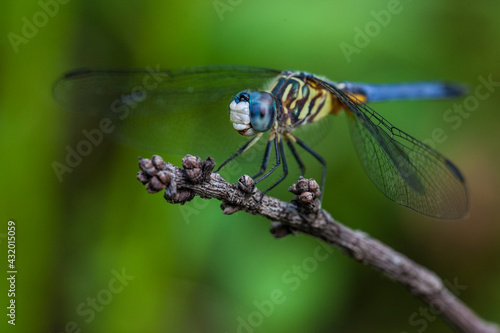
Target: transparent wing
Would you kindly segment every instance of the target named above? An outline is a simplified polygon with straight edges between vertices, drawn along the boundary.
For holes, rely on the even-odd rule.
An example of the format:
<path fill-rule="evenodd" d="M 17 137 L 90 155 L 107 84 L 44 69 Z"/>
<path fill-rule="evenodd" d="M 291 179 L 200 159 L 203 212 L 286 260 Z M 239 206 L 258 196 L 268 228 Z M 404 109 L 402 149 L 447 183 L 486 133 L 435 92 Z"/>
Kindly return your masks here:
<path fill-rule="evenodd" d="M 322 85 L 326 87 L 342 101 L 347 108 L 347 117 L 353 142 L 362 164 L 367 174 L 380 191 L 390 199 L 403 206 L 407 207 L 425 215 L 438 218 L 453 219 L 464 217 L 468 212 L 468 194 L 464 177 L 457 167 L 448 159 L 432 148 L 395 127 L 372 109 L 365 104 L 348 95 L 328 82 L 321 81 Z"/>
<path fill-rule="evenodd" d="M 113 130 L 113 135 L 127 144 L 157 152 L 164 152 L 184 154 L 188 153 L 204 156 L 211 155 L 218 162 L 230 156 L 246 140 L 233 129 L 229 119 L 228 105 L 232 99 L 240 90 L 266 88 L 267 83 L 280 74 L 280 71 L 255 67 L 223 65 L 225 66 L 195 67 L 166 71 L 150 68 L 142 70 L 81 70 L 69 73 L 55 83 L 53 90 L 55 100 L 68 109 L 109 119 Z"/>

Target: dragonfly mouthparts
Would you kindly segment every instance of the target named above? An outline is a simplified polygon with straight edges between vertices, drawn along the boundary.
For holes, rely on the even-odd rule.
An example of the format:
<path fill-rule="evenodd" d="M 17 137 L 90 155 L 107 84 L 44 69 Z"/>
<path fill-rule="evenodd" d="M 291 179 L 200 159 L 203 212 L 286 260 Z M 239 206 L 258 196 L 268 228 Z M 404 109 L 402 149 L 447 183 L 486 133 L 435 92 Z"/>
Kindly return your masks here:
<path fill-rule="evenodd" d="M 252 128 L 250 118 L 250 105 L 248 101 L 240 100 L 237 95 L 230 104 L 229 108 L 230 112 L 230 119 L 233 125 L 233 128 L 240 134 L 244 136 L 253 136 L 258 133 Z M 239 94 L 240 97 L 244 94 Z"/>

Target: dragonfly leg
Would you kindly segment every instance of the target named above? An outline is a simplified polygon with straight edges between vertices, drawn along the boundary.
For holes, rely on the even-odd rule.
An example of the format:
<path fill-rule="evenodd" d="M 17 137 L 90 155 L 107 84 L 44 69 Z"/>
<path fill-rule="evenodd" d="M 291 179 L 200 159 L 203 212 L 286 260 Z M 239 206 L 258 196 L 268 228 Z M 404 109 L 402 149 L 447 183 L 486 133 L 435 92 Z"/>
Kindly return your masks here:
<path fill-rule="evenodd" d="M 273 140 L 275 140 L 276 160 L 276 164 L 265 176 L 258 180 L 259 181 L 263 179 L 269 175 L 281 164 L 281 160 L 282 160 L 283 168 L 283 175 L 272 185 L 264 191 L 263 190 L 261 198 L 258 203 L 263 199 L 264 195 L 275 187 L 279 184 L 287 177 L 288 173 L 288 169 L 285 155 L 283 147 L 283 141 L 278 137 L 277 137 Z"/>
<path fill-rule="evenodd" d="M 321 189 L 320 201 L 322 201 L 324 191 L 324 187 L 326 179 L 326 173 L 327 169 L 326 166 L 326 162 L 322 156 L 320 155 L 298 138 L 294 137 L 296 143 L 298 144 L 305 150 L 316 158 L 322 165 L 322 176 L 321 185 L 320 189 Z"/>
<path fill-rule="evenodd" d="M 253 178 L 254 179 L 262 175 L 266 169 L 268 164 L 271 151 L 272 147 L 273 140 L 269 140 L 267 145 L 266 148 L 263 161 L 259 172 L 251 178 Z"/>
<path fill-rule="evenodd" d="M 276 181 L 276 182 L 263 192 L 263 195 L 272 189 L 279 184 L 287 177 L 288 173 L 288 169 L 284 151 L 283 147 L 283 143 L 282 140 L 279 140 L 279 153 L 281 156 L 283 167 L 283 174 L 281 178 Z"/>
<path fill-rule="evenodd" d="M 219 172 L 222 168 L 223 167 L 228 163 L 243 153 L 256 143 L 260 138 L 262 135 L 263 134 L 259 134 L 257 135 L 247 142 L 234 154 L 226 160 L 217 168 L 215 172 Z"/>
<path fill-rule="evenodd" d="M 291 140 L 287 140 L 287 144 L 293 155 L 299 166 L 301 173 L 302 176 L 306 175 L 305 174 L 305 166 L 303 162 L 297 152 Z"/>
<path fill-rule="evenodd" d="M 261 177 L 255 181 L 255 185 L 256 184 L 260 182 L 266 178 L 275 171 L 277 167 L 281 164 L 281 155 L 279 149 L 278 141 L 278 137 L 276 136 L 273 138 L 269 140 L 273 140 L 269 142 L 275 141 L 274 142 L 276 157 L 276 163 L 271 170 L 270 170 L 265 174 Z"/>

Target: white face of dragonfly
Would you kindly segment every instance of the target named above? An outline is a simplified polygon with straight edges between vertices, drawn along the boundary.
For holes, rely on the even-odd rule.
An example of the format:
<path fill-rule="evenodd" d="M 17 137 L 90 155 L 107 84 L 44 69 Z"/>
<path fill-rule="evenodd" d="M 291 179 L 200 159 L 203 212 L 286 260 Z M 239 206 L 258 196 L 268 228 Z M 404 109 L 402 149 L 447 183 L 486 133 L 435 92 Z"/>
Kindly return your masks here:
<path fill-rule="evenodd" d="M 230 112 L 230 119 L 233 124 L 233 128 L 240 134 L 244 136 L 253 136 L 258 133 L 252 128 L 250 118 L 250 113 L 249 109 L 250 105 L 249 102 L 245 101 L 238 102 L 233 100 L 229 106 Z"/>
<path fill-rule="evenodd" d="M 273 125 L 276 120 L 276 108 L 273 96 L 266 92 L 250 91 L 246 90 L 241 92 L 235 96 L 229 107 L 230 113 L 230 119 L 233 124 L 233 128 L 240 134 L 244 136 L 253 136 L 259 133 L 268 131 Z"/>

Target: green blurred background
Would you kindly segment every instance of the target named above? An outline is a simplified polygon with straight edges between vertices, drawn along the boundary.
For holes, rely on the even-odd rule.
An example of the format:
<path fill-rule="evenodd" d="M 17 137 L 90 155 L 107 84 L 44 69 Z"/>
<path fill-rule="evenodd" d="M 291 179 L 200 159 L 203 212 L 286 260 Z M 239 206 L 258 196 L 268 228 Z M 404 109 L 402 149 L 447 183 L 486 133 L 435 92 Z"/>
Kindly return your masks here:
<path fill-rule="evenodd" d="M 473 97 L 481 76 L 500 83 L 500 1 L 449 1 L 430 2 L 404 0 L 394 7 L 394 1 L 148 1 L 29 1 L 3 1 L 0 5 L 0 136 L 1 167 L 0 234 L 2 271 L 6 271 L 6 248 L 7 220 L 17 222 L 17 326 L 6 325 L 7 283 L 2 279 L 2 325 L 10 332 L 342 332 L 452 332 L 446 324 L 400 286 L 364 266 L 304 235 L 275 240 L 268 232 L 269 221 L 249 214 L 222 215 L 218 202 L 198 199 L 183 206 L 166 204 L 161 194 L 149 195 L 135 178 L 138 157 L 152 154 L 107 141 L 93 150 L 74 171 L 59 181 L 52 168 L 53 161 L 64 161 L 67 145 L 74 147 L 83 138 L 81 130 L 95 128 L 97 120 L 78 117 L 52 102 L 51 86 L 62 73 L 79 66 L 141 68 L 158 64 L 164 69 L 211 64 L 241 64 L 308 71 L 337 80 L 384 82 L 445 79 L 468 83 Z M 447 138 L 435 146 L 459 165 L 467 177 L 471 195 L 470 217 L 452 222 L 429 219 L 392 203 L 380 194 L 365 175 L 352 147 L 343 115 L 336 119 L 331 132 L 316 148 L 327 159 L 329 167 L 324 206 L 338 220 L 355 229 L 361 229 L 437 273 L 442 278 L 459 284 L 459 297 L 485 319 L 500 322 L 500 197 L 499 193 L 500 93 L 495 86 L 489 96 L 455 122 L 447 122 L 443 117 L 447 109 L 464 100 L 376 104 L 375 109 L 400 128 L 429 143 L 435 128 L 442 128 Z M 346 57 L 339 45 L 355 45 L 356 30 L 374 29 L 368 42 Z M 383 25 L 376 22 L 377 13 L 397 9 Z M 273 195 L 289 201 L 292 195 L 278 189 Z M 181 157 L 172 155 L 164 158 L 178 165 Z M 23 26 L 34 20 L 39 26 L 31 30 Z"/>

